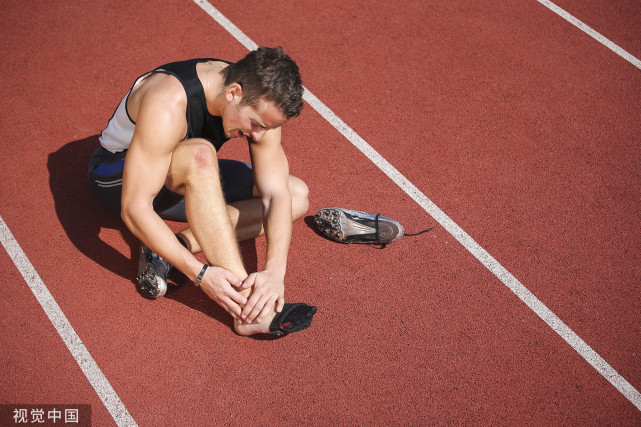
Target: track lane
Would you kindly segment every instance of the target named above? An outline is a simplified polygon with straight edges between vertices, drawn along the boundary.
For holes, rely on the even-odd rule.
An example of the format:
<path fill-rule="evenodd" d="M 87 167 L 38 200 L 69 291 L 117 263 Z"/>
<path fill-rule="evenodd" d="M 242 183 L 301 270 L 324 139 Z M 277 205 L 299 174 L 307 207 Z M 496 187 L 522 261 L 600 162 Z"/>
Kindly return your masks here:
<path fill-rule="evenodd" d="M 20 213 L 34 209 L 42 214 L 37 227 L 56 242 L 61 253 L 52 260 L 46 259 L 51 250 L 31 241 L 28 252 L 37 259 L 70 316 L 79 319 L 79 331 L 119 390 L 135 418 L 142 424 L 272 420 L 293 424 L 303 414 L 320 421 L 433 420 L 512 421 L 530 419 L 552 423 L 564 420 L 634 420 L 636 412 L 571 351 L 561 345 L 526 309 L 518 308 L 505 312 L 502 307 L 514 307 L 514 298 L 505 294 L 490 276 L 444 234 L 433 233 L 431 240 L 405 241 L 382 251 L 324 243 L 309 228 L 299 225 L 290 275 L 289 295 L 331 307 L 306 337 L 291 336 L 288 342 L 236 342 L 218 312 L 187 287 L 173 298 L 151 304 L 137 298 L 125 273 L 136 266 L 119 261 L 115 271 L 104 271 L 98 251 L 89 255 L 65 243 L 67 230 L 56 224 L 60 219 L 48 215 L 56 209 L 45 184 L 48 172 L 38 168 L 38 179 L 27 183 L 36 200 L 17 198 L 7 206 L 21 240 L 27 240 L 31 229 L 19 221 Z M 353 203 L 364 209 L 381 209 L 380 199 L 389 201 L 389 214 L 416 228 L 431 220 L 365 161 L 310 111 L 287 131 L 287 149 L 293 153 L 292 170 L 307 179 L 316 197 L 312 208 Z M 58 272 L 73 266 L 114 286 L 109 294 L 94 290 L 80 301 L 73 277 L 62 278 Z M 128 256 L 130 242 L 120 237 L 117 230 L 103 230 L 99 235 L 124 256 Z M 274 387 L 268 396 L 261 390 L 247 390 L 244 385 L 253 381 L 252 369 L 258 369 Z M 115 51 L 108 58 L 124 70 L 157 65 L 149 52 L 143 60 L 151 64 L 130 63 Z M 102 122 L 102 112 L 83 113 L 76 107 L 77 123 Z M 151 379 L 150 370 L 141 370 L 152 354 L 163 374 Z M 124 43 L 109 28 L 110 18 L 105 18 L 101 31 L 116 43 Z M 206 25 L 198 13 L 188 12 L 187 19 L 195 27 Z M 121 94 L 123 81 L 104 88 L 117 99 Z M 279 407 L 281 394 L 296 391 L 287 408 Z M 159 28 L 186 17 L 178 13 L 162 20 Z M 82 101 L 88 109 L 106 94 L 100 93 Z M 60 131 L 51 125 L 40 132 L 56 135 L 61 146 Z M 508 331 L 504 323 L 522 320 L 522 328 Z M 238 47 L 217 29 L 212 39 L 227 39 L 226 45 Z M 17 167 L 8 169 L 7 176 L 26 178 Z M 31 162 L 36 167 L 47 152 L 38 151 Z M 416 254 L 431 255 L 430 270 Z M 156 43 L 151 32 L 145 32 L 147 48 Z M 326 194 L 328 181 L 343 191 Z M 101 317 L 82 315 L 81 305 Z M 247 366 L 240 374 L 230 378 L 229 372 L 238 373 L 239 362 Z M 167 51 L 175 55 L 180 46 L 166 45 Z M 94 88 L 84 82 L 79 89 L 91 93 Z M 363 120 L 364 126 L 379 129 L 372 120 Z M 410 388 L 396 378 L 404 378 L 420 390 Z M 50 94 L 60 101 L 65 90 Z M 603 408 L 617 408 L 618 414 L 606 413 Z M 353 102 L 366 106 L 364 98 L 357 97 Z M 161 312 L 169 321 L 154 321 Z M 457 260 L 456 265 L 442 264 L 445 259 Z M 254 404 L 256 412 L 247 413 L 246 406 Z M 427 332 L 414 324 L 424 324 L 428 320 Z M 166 396 L 170 404 L 158 400 L 157 395 Z M 379 142 L 360 128 L 369 141 Z M 317 162 L 331 167 L 318 171 Z M 569 368 L 576 375 L 562 378 Z M 98 211 L 85 204 L 92 216 Z M 98 107 L 111 112 L 111 104 Z M 283 363 L 288 369 L 287 376 L 282 375 Z M 307 64 L 314 59 L 301 54 Z M 80 223 L 90 229 L 90 219 Z M 323 140 L 325 147 L 310 143 Z M 355 87 L 366 87 L 359 81 L 354 81 Z M 300 256 L 320 252 L 323 256 Z M 299 147 L 298 140 L 311 141 Z M 346 320 L 355 327 L 345 329 Z M 419 286 L 426 282 L 440 286 Z M 506 394 L 505 383 L 513 387 Z M 230 50 L 229 57 L 241 55 Z M 360 170 L 355 181 L 353 169 Z M 353 93 L 344 89 L 341 96 Z"/>
<path fill-rule="evenodd" d="M 606 2 L 583 2 L 571 0 L 558 0 L 553 3 L 595 30 L 602 34 L 606 34 L 610 40 L 637 58 L 641 60 L 641 34 L 635 30 L 641 27 L 641 5 L 633 0 L 618 0 Z"/>
<path fill-rule="evenodd" d="M 515 4 L 502 5 L 500 10 L 486 10 L 484 4 L 459 14 L 459 19 L 471 25 L 452 25 L 458 32 L 439 32 L 436 40 L 460 39 L 458 52 L 442 52 L 458 62 L 447 66 L 451 75 L 440 81 L 409 81 L 398 78 L 387 91 L 367 91 L 367 87 L 389 88 L 389 82 L 381 79 L 393 74 L 376 70 L 393 63 L 396 70 L 412 69 L 411 63 L 427 64 L 426 72 L 440 71 L 430 63 L 428 49 L 415 50 L 408 54 L 400 46 L 420 44 L 407 39 L 434 41 L 434 37 L 420 35 L 421 30 L 447 21 L 448 15 L 433 6 L 428 16 L 436 18 L 422 26 L 417 22 L 404 22 L 408 36 L 403 38 L 390 23 L 408 16 L 402 12 L 389 19 L 379 13 L 357 13 L 359 5 L 337 5 L 333 9 L 325 7 L 316 17 L 312 30 L 304 33 L 299 26 L 284 22 L 274 32 L 273 44 L 281 38 L 297 39 L 306 47 L 312 47 L 327 64 L 310 66 L 319 70 L 324 67 L 336 70 L 333 91 L 320 92 L 330 99 L 341 117 L 354 117 L 350 122 L 371 141 L 384 144 L 379 122 L 399 129 L 386 140 L 399 144 L 396 134 L 412 152 L 408 155 L 384 148 L 380 151 L 394 159 L 403 156 L 398 164 L 407 164 L 407 160 L 420 158 L 424 146 L 420 138 L 402 134 L 403 127 L 383 118 L 408 115 L 406 129 L 418 126 L 426 135 L 425 141 L 438 143 L 427 160 L 427 168 L 415 167 L 417 173 L 435 168 L 446 171 L 450 188 L 461 190 L 460 181 L 472 188 L 484 188 L 473 182 L 499 183 L 507 200 L 499 205 L 493 196 L 488 200 L 477 200 L 498 191 L 490 189 L 460 197 L 448 190 L 446 198 L 457 197 L 460 206 L 475 200 L 470 206 L 461 206 L 467 214 L 462 221 L 474 218 L 481 221 L 480 234 L 509 229 L 501 222 L 498 228 L 483 222 L 488 218 L 474 213 L 487 211 L 499 218 L 507 214 L 511 220 L 532 210 L 532 204 L 518 199 L 522 211 L 514 209 L 514 196 L 529 187 L 536 205 L 534 218 L 513 229 L 515 236 L 508 240 L 531 255 L 514 257 L 513 247 L 500 241 L 498 251 L 520 272 L 524 260 L 532 259 L 538 267 L 542 254 L 551 272 L 543 271 L 532 277 L 539 267 L 521 275 L 547 284 L 552 277 L 562 290 L 567 281 L 581 288 L 569 288 L 571 297 L 579 296 L 586 310 L 565 295 L 557 295 L 545 301 L 567 301 L 578 316 L 566 316 L 580 322 L 591 336 L 595 328 L 601 332 L 590 341 L 598 344 L 604 337 L 615 351 L 607 355 L 621 361 L 627 375 L 637 379 L 635 340 L 631 340 L 637 333 L 634 321 L 638 300 L 630 290 L 637 288 L 636 255 L 627 250 L 638 237 L 637 226 L 628 222 L 634 215 L 636 203 L 631 197 L 638 182 L 634 174 L 636 156 L 629 157 L 630 150 L 636 150 L 635 120 L 638 103 L 637 83 L 638 75 L 628 67 L 616 65 L 618 59 L 586 49 L 593 40 L 584 40 L 585 35 L 577 35 L 561 23 L 551 23 L 561 34 L 560 41 L 572 34 L 570 41 L 580 47 L 573 50 L 568 43 L 555 43 L 556 38 L 544 39 L 550 34 L 534 33 L 548 11 Z M 388 101 L 395 94 L 409 95 L 415 105 L 425 105 L 427 123 L 440 119 L 439 125 L 455 129 L 448 135 L 421 126 L 418 115 L 399 95 Z M 542 226 L 530 225 L 546 222 L 549 200 L 555 200 L 561 215 L 547 219 L 553 225 L 526 243 L 520 235 L 526 229 L 539 234 Z M 617 281 L 616 302 L 604 310 L 614 319 L 610 322 L 602 318 L 604 300 L 593 297 L 609 290 L 613 279 Z M 568 58 L 579 59 L 578 49 L 594 69 L 564 70 Z M 425 93 L 440 93 L 455 96 L 445 109 L 435 108 L 444 98 L 427 101 L 419 98 Z M 331 25 L 332 16 L 360 25 L 332 26 L 331 35 L 319 43 L 322 27 Z M 596 279 L 597 288 L 588 293 L 573 277 Z M 502 152 L 509 140 L 526 141 L 525 146 L 515 153 Z M 498 55 L 503 55 L 515 69 L 504 77 L 496 68 L 502 64 Z M 581 156 L 578 171 L 569 170 L 561 161 Z M 552 138 L 554 132 L 572 136 L 568 147 Z M 550 185 L 545 178 L 546 168 L 551 162 L 553 174 L 562 175 Z M 586 258 L 565 277 L 564 270 L 577 256 Z M 535 157 L 539 148 L 544 149 L 533 162 L 521 159 L 523 150 Z M 527 119 L 523 130 L 515 129 L 510 119 Z M 272 22 L 279 22 L 276 11 L 260 10 Z M 600 140 L 617 142 L 617 148 L 599 148 Z M 411 165 L 406 168 L 418 183 L 424 181 L 427 175 L 412 174 Z M 494 142 L 489 129 L 501 131 L 501 141 Z M 384 38 L 390 33 L 395 35 L 385 50 L 374 46 L 385 46 Z M 568 105 L 564 87 L 569 88 L 575 103 Z M 412 84 L 426 89 L 408 94 L 406 89 Z M 322 55 L 322 46 L 331 46 L 332 56 Z M 620 253 L 625 267 L 621 268 L 613 263 Z M 382 107 L 363 110 L 362 101 Z M 572 247 L 560 242 L 559 237 L 576 241 Z M 388 32 L 378 34 L 372 29 L 387 25 Z M 378 53 L 368 57 L 354 53 L 367 50 Z M 520 79 L 533 85 L 525 88 L 515 86 Z M 580 210 L 582 203 L 589 203 L 594 212 Z M 598 102 L 616 107 L 591 109 Z M 431 158 L 452 163 L 443 166 L 435 165 Z M 472 106 L 454 104 L 470 102 L 466 95 L 472 92 Z M 516 175 L 525 170 L 539 175 L 526 174 L 526 178 Z M 529 246 L 539 240 L 537 250 L 532 253 Z M 518 115 L 513 115 L 511 102 L 516 102 Z M 611 329 L 624 335 L 611 339 Z M 461 60 L 474 58 L 466 69 Z M 571 81 L 578 78 L 586 83 L 578 86 Z M 594 156 L 599 156 L 604 163 L 595 165 Z M 452 142 L 452 135 L 457 140 L 453 147 L 443 147 Z M 619 329 L 618 324 L 630 325 L 631 329 Z M 552 144 L 562 144 L 558 149 L 542 138 L 549 138 Z M 465 155 L 465 159 L 456 159 L 457 151 Z M 592 262 L 594 255 L 606 265 Z M 580 152 L 583 143 L 587 145 L 585 153 Z M 354 70 L 365 75 L 360 80 Z M 507 168 L 507 177 L 493 171 L 504 172 Z M 396 111 L 386 108 L 392 102 Z M 365 91 L 367 96 L 352 96 Z M 470 46 L 463 44 L 464 39 L 471 41 Z M 561 255 L 563 263 L 554 263 Z M 554 159 L 559 151 L 564 157 Z M 602 182 L 591 181 L 595 175 Z M 577 210 L 586 217 L 576 217 Z M 351 61 L 340 63 L 341 57 Z M 559 111 L 545 112 L 551 107 Z M 489 150 L 480 145 L 489 143 Z M 376 12 L 386 9 L 373 7 Z M 473 117 L 471 121 L 459 117 Z M 626 236 L 618 244 L 619 236 Z M 415 18 L 424 20 L 424 14 Z M 529 66 L 536 72 L 527 72 Z"/>
<path fill-rule="evenodd" d="M 17 409 L 27 404 L 45 405 L 50 404 L 62 404 L 71 407 L 78 405 L 91 405 L 92 417 L 93 422 L 103 425 L 114 425 L 113 419 L 90 385 L 67 349 L 18 270 L 3 248 L 0 255 L 0 270 L 3 276 L 4 296 L 2 300 L 0 317 L 2 348 L 0 375 L 3 379 L 0 403 L 14 405 Z"/>

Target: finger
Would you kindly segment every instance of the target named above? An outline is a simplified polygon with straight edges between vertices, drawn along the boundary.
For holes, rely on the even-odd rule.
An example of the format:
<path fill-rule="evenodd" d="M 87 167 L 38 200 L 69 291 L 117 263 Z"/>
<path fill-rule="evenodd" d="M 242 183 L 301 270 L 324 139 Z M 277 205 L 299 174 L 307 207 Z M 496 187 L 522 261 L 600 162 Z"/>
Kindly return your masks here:
<path fill-rule="evenodd" d="M 254 293 L 249 299 L 243 309 L 241 315 L 241 319 L 242 317 L 244 321 L 248 317 L 256 305 L 259 300 L 260 296 L 255 293 Z"/>
<path fill-rule="evenodd" d="M 277 296 L 272 296 L 272 297 L 268 299 L 262 310 L 256 319 L 257 324 L 258 323 L 262 323 L 262 322 L 270 313 L 276 302 L 277 298 Z"/>
<path fill-rule="evenodd" d="M 251 274 L 243 281 L 242 282 L 240 286 L 242 289 L 246 289 L 254 285 L 256 277 L 255 274 Z"/>
<path fill-rule="evenodd" d="M 242 285 L 242 281 L 235 274 L 228 270 L 225 270 L 226 273 L 224 277 L 228 282 L 234 286 L 238 287 Z"/>
<path fill-rule="evenodd" d="M 276 307 L 275 311 L 279 313 L 283 310 L 285 302 L 284 297 L 283 295 L 279 295 L 276 303 Z"/>
<path fill-rule="evenodd" d="M 232 300 L 229 298 L 222 298 L 220 302 L 219 303 L 226 311 L 236 318 L 239 318 L 240 316 L 241 311 L 241 307 Z"/>
<path fill-rule="evenodd" d="M 265 307 L 269 308 L 273 307 L 273 300 L 271 304 L 268 303 L 272 298 L 268 295 L 263 295 L 260 299 L 256 304 L 248 316 L 246 320 L 252 324 L 256 318 L 261 314 Z M 260 323 L 260 321 L 257 322 Z"/>
<path fill-rule="evenodd" d="M 248 303 L 247 298 L 232 288 L 224 295 L 238 305 L 244 306 Z M 240 311 L 239 314 L 240 316 Z"/>

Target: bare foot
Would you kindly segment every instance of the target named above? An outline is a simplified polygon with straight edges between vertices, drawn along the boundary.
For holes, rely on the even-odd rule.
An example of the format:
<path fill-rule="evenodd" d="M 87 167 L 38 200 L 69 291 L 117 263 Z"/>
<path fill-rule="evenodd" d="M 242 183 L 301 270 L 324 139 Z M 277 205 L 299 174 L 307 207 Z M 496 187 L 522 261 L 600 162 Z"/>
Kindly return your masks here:
<path fill-rule="evenodd" d="M 239 324 L 237 319 L 234 320 L 234 326 L 236 331 L 239 335 L 246 336 L 262 333 L 266 333 L 269 334 L 269 327 L 272 321 L 276 314 L 276 313 L 273 309 L 260 324 L 255 322 L 250 324 L 248 323 Z"/>
<path fill-rule="evenodd" d="M 285 335 L 289 333 L 301 331 L 307 328 L 311 325 L 313 317 L 317 310 L 317 306 L 311 306 L 304 303 L 286 303 L 280 313 L 272 311 L 263 322 L 255 324 L 241 324 L 235 321 L 235 328 L 238 334 L 246 336 L 261 333 L 268 333 L 279 336 Z"/>

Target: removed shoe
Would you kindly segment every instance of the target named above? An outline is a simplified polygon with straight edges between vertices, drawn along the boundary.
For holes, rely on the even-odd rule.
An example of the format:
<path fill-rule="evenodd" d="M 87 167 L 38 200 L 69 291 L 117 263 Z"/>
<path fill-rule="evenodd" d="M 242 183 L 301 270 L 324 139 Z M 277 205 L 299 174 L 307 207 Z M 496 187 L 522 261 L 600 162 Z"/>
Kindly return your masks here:
<path fill-rule="evenodd" d="M 400 239 L 404 234 L 403 226 L 399 222 L 387 217 L 377 214 L 338 208 L 327 208 L 319 210 L 313 218 L 320 232 L 326 237 L 337 242 L 346 243 L 378 244 L 384 247 L 388 244 Z"/>
<path fill-rule="evenodd" d="M 317 310 L 317 306 L 310 306 L 304 303 L 285 303 L 282 311 L 275 316 L 270 325 L 269 329 L 270 333 L 277 336 L 281 336 L 289 333 L 302 331 L 311 325 L 312 319 Z"/>

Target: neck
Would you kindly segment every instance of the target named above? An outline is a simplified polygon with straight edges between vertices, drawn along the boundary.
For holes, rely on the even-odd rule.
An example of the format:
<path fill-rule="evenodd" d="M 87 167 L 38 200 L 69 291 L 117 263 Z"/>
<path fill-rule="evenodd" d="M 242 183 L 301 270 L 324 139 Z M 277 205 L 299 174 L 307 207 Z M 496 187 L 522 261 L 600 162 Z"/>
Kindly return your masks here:
<path fill-rule="evenodd" d="M 203 86 L 207 107 L 209 114 L 216 116 L 220 116 L 222 113 L 221 97 L 224 91 L 223 77 L 219 74 L 223 67 L 216 63 L 208 62 L 205 65 L 201 79 L 201 83 Z"/>

